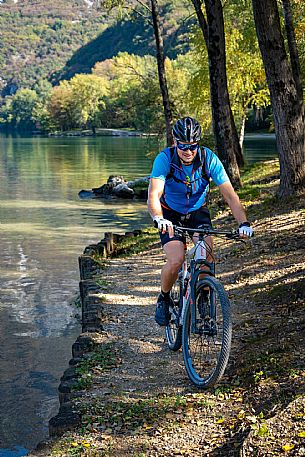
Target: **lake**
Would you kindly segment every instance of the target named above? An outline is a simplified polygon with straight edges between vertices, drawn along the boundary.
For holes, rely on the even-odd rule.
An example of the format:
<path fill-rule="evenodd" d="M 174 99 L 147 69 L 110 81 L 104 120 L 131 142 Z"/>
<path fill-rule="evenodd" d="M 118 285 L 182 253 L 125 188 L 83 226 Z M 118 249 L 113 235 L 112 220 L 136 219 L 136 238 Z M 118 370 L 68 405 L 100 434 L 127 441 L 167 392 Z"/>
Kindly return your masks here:
<path fill-rule="evenodd" d="M 71 356 L 71 347 L 80 332 L 80 325 L 76 316 L 80 311 L 72 304 L 78 290 L 78 257 L 86 245 L 99 241 L 106 231 L 122 232 L 143 227 L 150 222 L 144 202 L 104 200 L 79 200 L 78 195 L 79 190 L 97 187 L 106 182 L 110 174 L 123 175 L 127 180 L 148 175 L 153 161 L 145 152 L 157 150 L 146 138 L 130 137 L 113 137 L 25 138 L 0 135 L 0 238 L 2 255 L 0 261 L 0 402 L 0 457 L 15 457 L 24 455 L 48 434 L 48 419 L 58 412 L 57 386 Z M 245 146 L 245 156 L 249 163 L 276 157 L 276 151 L 274 135 L 246 135 Z"/>

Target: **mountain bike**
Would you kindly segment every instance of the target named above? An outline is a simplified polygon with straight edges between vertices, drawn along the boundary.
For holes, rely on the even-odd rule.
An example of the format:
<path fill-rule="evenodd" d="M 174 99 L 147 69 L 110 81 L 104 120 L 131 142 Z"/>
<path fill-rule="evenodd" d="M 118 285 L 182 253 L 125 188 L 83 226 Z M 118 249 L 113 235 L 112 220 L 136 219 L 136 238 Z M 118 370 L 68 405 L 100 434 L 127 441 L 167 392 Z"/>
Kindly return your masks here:
<path fill-rule="evenodd" d="M 184 362 L 189 379 L 198 387 L 203 388 L 211 387 L 220 380 L 227 366 L 231 347 L 232 327 L 230 305 L 229 299 L 222 284 L 215 277 L 215 266 L 214 257 L 212 262 L 207 261 L 207 253 L 212 254 L 211 249 L 205 239 L 209 236 L 222 236 L 233 240 L 240 239 L 238 232 L 212 229 L 208 227 L 193 229 L 184 227 L 174 226 L 174 234 L 192 240 L 195 233 L 198 238 L 192 248 L 188 249 L 185 243 L 185 260 L 179 272 L 178 277 L 171 291 L 172 305 L 170 309 L 170 321 L 166 328 L 166 336 L 170 350 L 177 351 L 182 347 Z"/>

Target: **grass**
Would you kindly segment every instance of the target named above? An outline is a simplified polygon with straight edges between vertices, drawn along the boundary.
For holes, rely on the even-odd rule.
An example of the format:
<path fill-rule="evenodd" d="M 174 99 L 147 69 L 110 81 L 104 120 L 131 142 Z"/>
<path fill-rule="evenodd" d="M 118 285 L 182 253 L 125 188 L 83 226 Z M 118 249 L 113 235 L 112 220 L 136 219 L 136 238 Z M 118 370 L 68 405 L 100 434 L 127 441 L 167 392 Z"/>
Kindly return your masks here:
<path fill-rule="evenodd" d="M 140 253 L 148 249 L 158 242 L 159 242 L 159 236 L 157 230 L 152 227 L 146 229 L 140 234 L 136 236 L 130 237 L 126 237 L 117 245 L 115 253 L 114 252 L 113 257 L 123 257 L 135 254 Z"/>
<path fill-rule="evenodd" d="M 278 182 L 277 182 L 279 171 L 279 164 L 278 160 L 271 160 L 271 161 L 253 164 L 244 168 L 241 172 L 242 187 L 237 192 L 243 205 L 246 207 L 250 217 L 255 217 L 257 212 L 261 213 L 265 211 L 276 202 L 276 193 Z M 209 208 L 213 217 L 218 217 L 227 206 L 221 197 L 220 197 L 218 188 L 214 185 L 212 185 L 209 200 Z"/>
<path fill-rule="evenodd" d="M 96 284 L 98 284 L 102 290 L 107 291 L 109 286 L 109 284 L 106 280 L 99 278 L 101 279 L 96 279 Z"/>
<path fill-rule="evenodd" d="M 73 386 L 73 390 L 77 391 L 81 390 L 88 389 L 92 386 L 93 380 L 93 370 L 95 373 L 110 370 L 118 365 L 119 361 L 118 355 L 112 343 L 106 343 L 97 346 L 93 352 L 87 354 L 81 361 L 78 365 L 76 369 L 76 373 L 78 376 L 77 380 Z"/>
<path fill-rule="evenodd" d="M 114 252 L 109 257 L 121 257 L 123 258 L 135 254 L 140 253 L 150 248 L 154 245 L 159 242 L 159 237 L 158 232 L 155 228 L 151 227 L 147 227 L 137 235 L 133 236 L 125 236 L 122 241 L 116 244 Z M 97 263 L 100 269 L 106 269 L 108 264 L 106 259 L 102 257 L 96 252 L 91 256 Z M 96 282 L 105 290 L 107 290 L 107 283 L 97 277 Z"/>

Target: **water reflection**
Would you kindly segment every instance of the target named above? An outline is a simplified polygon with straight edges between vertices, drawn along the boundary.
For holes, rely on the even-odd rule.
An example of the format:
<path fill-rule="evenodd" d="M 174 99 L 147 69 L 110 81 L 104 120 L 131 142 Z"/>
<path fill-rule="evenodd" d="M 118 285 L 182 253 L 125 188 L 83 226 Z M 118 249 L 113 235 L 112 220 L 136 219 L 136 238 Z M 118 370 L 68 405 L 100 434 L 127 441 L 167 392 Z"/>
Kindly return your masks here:
<path fill-rule="evenodd" d="M 57 385 L 70 357 L 71 346 L 81 330 L 74 315 L 79 311 L 70 305 L 78 286 L 78 256 L 85 246 L 102 238 L 104 232 L 112 230 L 125 231 L 140 227 L 149 221 L 144 203 L 93 200 L 83 201 L 78 199 L 79 189 L 97 187 L 106 181 L 110 174 L 122 174 L 128 179 L 147 175 L 152 163 L 144 153 L 146 142 L 141 139 L 102 138 L 71 138 L 67 139 L 47 138 L 18 138 L 0 137 L 0 225 L 0 238 L 2 253 L 0 264 L 0 344 L 2 349 L 0 357 L 0 457 L 25 455 L 27 449 L 32 447 L 47 434 L 47 421 L 58 409 Z"/>
<path fill-rule="evenodd" d="M 278 156 L 276 145 L 275 134 L 254 134 L 248 134 L 245 136 L 244 147 L 244 152 L 246 163 L 250 164 L 255 162 L 269 160 Z"/>

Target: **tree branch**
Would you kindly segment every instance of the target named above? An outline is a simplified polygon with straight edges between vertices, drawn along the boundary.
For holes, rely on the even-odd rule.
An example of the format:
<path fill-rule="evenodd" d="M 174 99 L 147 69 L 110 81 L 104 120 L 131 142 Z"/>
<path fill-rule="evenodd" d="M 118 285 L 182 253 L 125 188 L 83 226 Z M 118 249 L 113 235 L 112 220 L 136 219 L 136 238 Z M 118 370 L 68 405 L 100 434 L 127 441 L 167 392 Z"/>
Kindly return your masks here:
<path fill-rule="evenodd" d="M 140 0 L 136 0 L 137 2 L 138 3 L 144 7 L 150 14 L 151 15 L 152 15 L 152 11 L 145 3 Z"/>
<path fill-rule="evenodd" d="M 207 22 L 203 13 L 202 8 L 201 9 L 202 4 L 201 0 L 192 0 L 196 13 L 199 23 L 200 27 L 202 30 L 206 44 L 208 44 L 208 27 Z"/>

